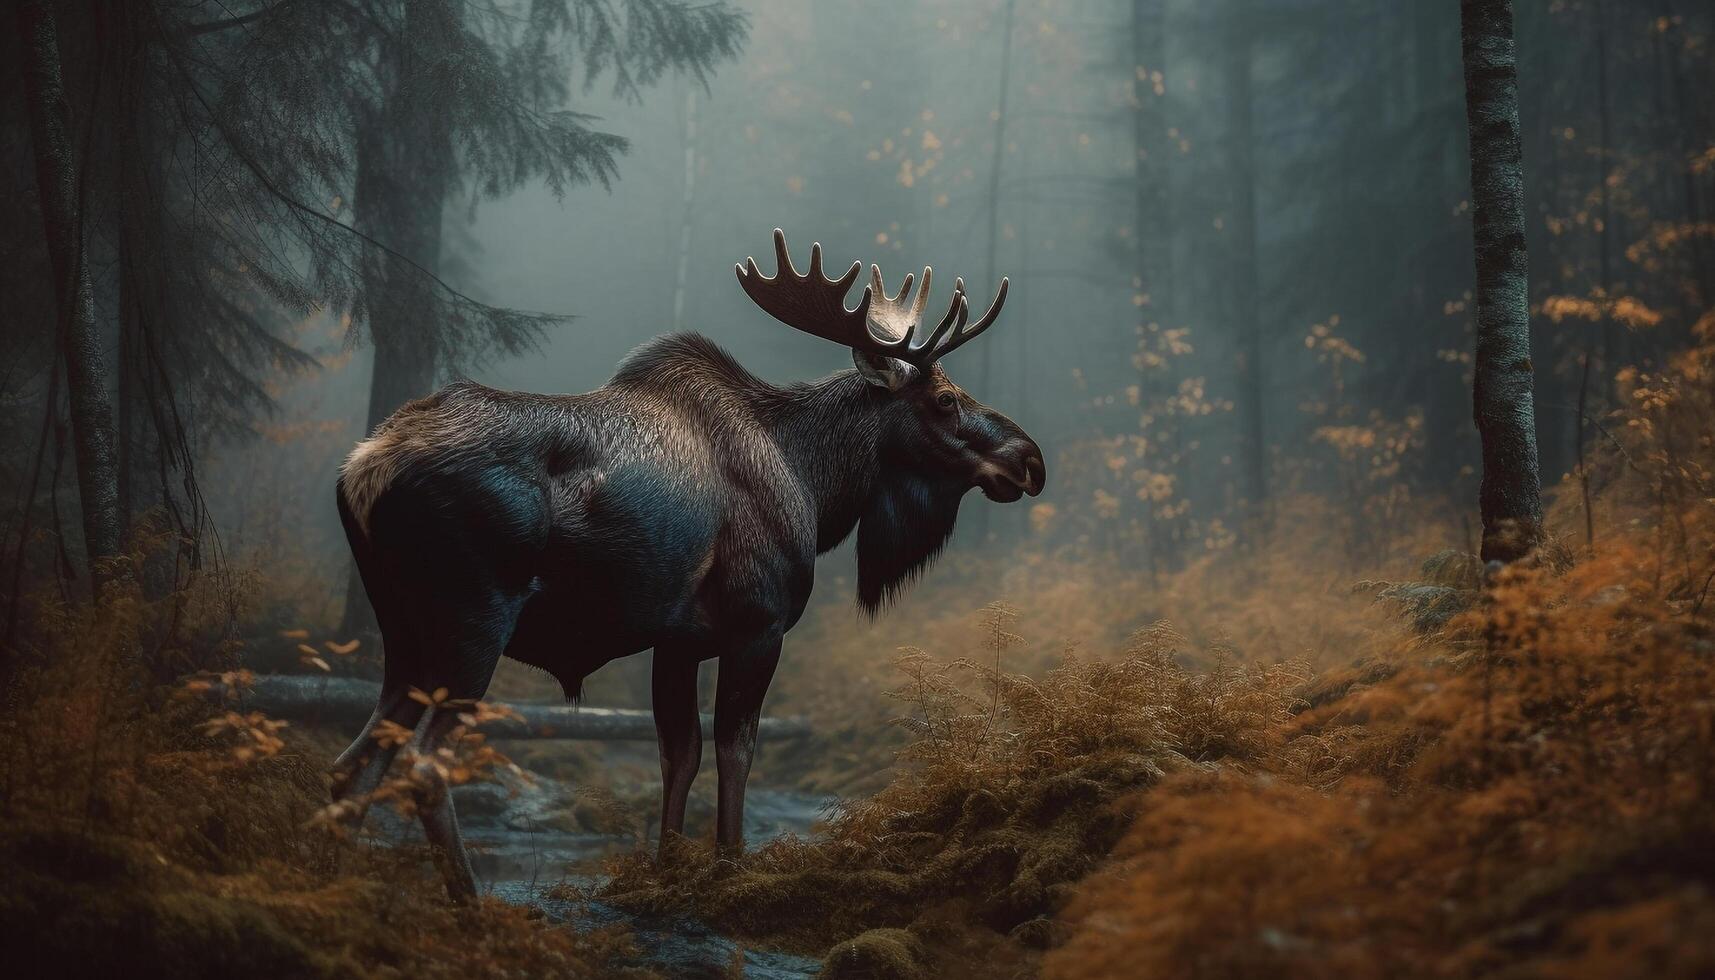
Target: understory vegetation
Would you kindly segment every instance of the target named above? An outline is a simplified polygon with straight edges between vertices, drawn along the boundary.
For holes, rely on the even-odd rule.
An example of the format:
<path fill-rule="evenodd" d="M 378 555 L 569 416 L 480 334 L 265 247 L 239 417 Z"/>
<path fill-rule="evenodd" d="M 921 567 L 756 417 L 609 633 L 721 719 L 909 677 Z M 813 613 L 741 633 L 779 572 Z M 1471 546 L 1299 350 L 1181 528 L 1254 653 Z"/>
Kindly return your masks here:
<path fill-rule="evenodd" d="M 1366 580 L 1317 565 L 1309 535 L 1277 533 L 1269 549 L 1210 556 L 1152 584 L 1039 558 L 1000 577 L 1028 600 L 956 608 L 957 584 L 926 587 L 925 649 L 834 648 L 810 665 L 808 644 L 782 677 L 778 711 L 828 717 L 812 744 L 764 758 L 768 778 L 844 789 L 821 835 L 764 842 L 735 859 L 698 840 L 674 840 L 664 863 L 642 850 L 613 861 L 599 899 L 630 911 L 692 916 L 745 943 L 821 957 L 830 976 L 1163 976 L 1706 975 L 1715 968 L 1715 566 L 1715 453 L 1711 385 L 1715 348 L 1705 343 L 1660 373 L 1627 375 L 1630 407 L 1593 456 L 1588 478 L 1562 486 L 1551 523 L 1570 533 L 1530 561 L 1487 569 L 1457 548 L 1431 552 L 1436 526 L 1401 532 L 1378 564 L 1408 573 Z M 39 595 L 25 604 L 0 742 L 0 933 L 11 958 L 55 972 L 177 975 L 436 976 L 641 974 L 624 928 L 580 932 L 492 898 L 464 911 L 448 905 L 422 850 L 343 840 L 326 830 L 324 772 L 332 741 L 209 699 L 245 679 L 231 604 L 255 603 L 266 582 L 204 580 L 154 599 L 135 586 L 114 590 L 98 609 Z M 443 761 L 456 780 L 479 778 L 506 760 L 473 734 Z M 892 699 L 861 697 L 846 682 L 894 661 Z M 303 644 L 305 662 L 341 658 L 342 643 Z M 1114 622 L 1142 622 L 1110 647 Z M 1300 520 L 1328 513 L 1306 500 Z"/>
<path fill-rule="evenodd" d="M 224 707 L 201 696 L 215 684 L 243 684 L 227 616 L 228 586 L 209 583 L 149 601 L 135 586 L 113 592 L 98 606 L 71 607 L 49 597 L 24 614 L 28 624 L 0 731 L 0 881 L 0 941 L 17 976 L 305 977 L 378 976 L 590 975 L 627 949 L 623 933 L 543 929 L 528 910 L 495 901 L 468 910 L 452 907 L 423 850 L 341 841 L 319 818 L 327 804 L 325 740 L 299 741 L 285 723 Z M 148 667 L 162 662 L 214 671 L 186 684 L 155 684 Z"/>
<path fill-rule="evenodd" d="M 1589 467 L 1562 486 L 1554 523 L 1573 532 L 1526 563 L 1488 570 L 1460 551 L 1439 551 L 1405 580 L 1352 582 L 1360 610 L 1333 597 L 1310 554 L 1279 539 L 1266 555 L 1232 555 L 1219 579 L 1196 567 L 1183 574 L 1206 599 L 1185 609 L 1211 639 L 1196 644 L 1162 621 L 1137 632 L 1114 659 L 1068 658 L 1035 679 L 968 662 L 935 668 L 916 653 L 903 660 L 911 762 L 882 792 L 839 811 L 824 842 L 778 844 L 732 866 L 712 859 L 668 872 L 640 860 L 621 867 L 609 891 L 619 902 L 680 903 L 740 931 L 823 950 L 835 976 L 1042 973 L 1052 976 L 1706 975 L 1715 965 L 1711 899 L 1715 681 L 1711 670 L 1715 528 L 1709 333 L 1662 372 L 1622 374 L 1629 403 Z M 1260 589 L 1239 585 L 1261 564 Z"/>
<path fill-rule="evenodd" d="M 1715 3 L 1678 0 L 913 0 L 889 5 L 768 0 L 17 0 L 0 77 L 0 661 L 0 980 L 48 978 L 1110 978 L 1715 978 Z M 663 768 L 656 737 L 653 651 L 574 670 L 657 640 L 676 662 L 659 685 L 690 701 L 686 656 L 707 655 L 693 693 L 709 724 L 681 835 L 661 840 Z M 450 785 L 479 898 L 455 903 L 418 818 Z M 333 803 L 331 774 L 384 685 L 408 676 L 430 689 L 389 692 Z M 574 718 L 548 671 L 475 659 L 517 641 L 583 693 Z M 741 823 L 716 788 L 755 749 Z M 788 629 L 777 671 L 753 631 Z M 878 614 L 855 597 L 901 574 Z M 395 763 L 352 767 L 372 747 Z"/>

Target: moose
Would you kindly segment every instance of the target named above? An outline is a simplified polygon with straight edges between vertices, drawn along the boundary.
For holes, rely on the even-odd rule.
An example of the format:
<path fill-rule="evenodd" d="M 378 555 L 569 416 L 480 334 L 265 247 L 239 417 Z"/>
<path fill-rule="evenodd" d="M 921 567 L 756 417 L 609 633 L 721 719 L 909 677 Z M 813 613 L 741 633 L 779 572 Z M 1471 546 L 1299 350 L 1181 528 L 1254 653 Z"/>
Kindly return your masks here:
<path fill-rule="evenodd" d="M 873 616 L 939 554 L 953 530 L 961 498 L 974 486 L 999 503 L 1042 492 L 1046 473 L 1041 449 L 1015 422 L 973 399 L 950 380 L 938 362 L 994 324 L 1008 293 L 1004 278 L 988 311 L 972 323 L 962 279 L 937 326 L 922 330 L 932 271 L 926 267 L 913 299 L 911 274 L 890 298 L 876 266 L 855 310 L 844 305 L 863 263 L 834 280 L 823 275 L 820 244 L 813 246 L 807 274 L 798 274 L 776 229 L 777 274 L 765 278 L 752 258 L 736 269 L 739 283 L 757 307 L 793 328 L 850 348 L 856 367 L 815 382 L 778 388 L 753 376 L 717 345 L 696 333 L 658 337 L 630 355 L 605 386 L 577 396 L 516 393 L 461 380 L 402 407 L 350 452 L 337 481 L 337 507 L 385 646 L 382 694 L 369 722 L 333 766 L 333 800 L 355 824 L 401 748 L 412 758 L 416 805 L 436 863 L 455 902 L 475 897 L 475 881 L 435 752 L 486 689 L 502 654 L 552 674 L 573 700 L 587 675 L 612 660 L 653 648 L 652 699 L 662 769 L 661 842 L 683 829 L 687 796 L 702 755 L 696 679 L 701 661 L 719 658 L 713 722 L 718 772 L 717 845 L 728 852 L 741 848 L 744 794 L 761 710 L 787 632 L 798 622 L 811 592 L 815 558 L 857 531 L 858 605 Z M 412 732 L 408 740 L 375 737 L 385 722 Z M 445 689 L 439 701 L 411 694 Z"/>

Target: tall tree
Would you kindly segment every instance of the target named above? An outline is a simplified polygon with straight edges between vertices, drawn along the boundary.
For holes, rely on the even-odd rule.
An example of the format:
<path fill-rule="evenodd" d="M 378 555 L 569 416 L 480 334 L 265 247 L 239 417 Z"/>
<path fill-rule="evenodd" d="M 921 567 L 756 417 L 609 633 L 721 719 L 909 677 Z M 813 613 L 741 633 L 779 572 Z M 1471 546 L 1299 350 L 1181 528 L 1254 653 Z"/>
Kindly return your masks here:
<path fill-rule="evenodd" d="M 1000 52 L 997 83 L 996 107 L 992 114 L 992 149 L 988 167 L 983 207 L 986 218 L 986 237 L 984 283 L 998 283 L 997 265 L 1001 228 L 1000 218 L 1002 178 L 1007 147 L 1008 107 L 1014 51 L 1016 0 L 1003 0 L 1000 23 Z M 988 391 L 997 372 L 994 367 L 994 351 L 992 347 L 983 349 L 974 367 L 973 390 L 980 392 Z M 987 542 L 992 534 L 992 514 L 985 508 L 972 515 L 971 523 L 977 540 Z"/>
<path fill-rule="evenodd" d="M 680 232 L 677 245 L 677 259 L 672 307 L 672 329 L 676 332 L 684 329 L 686 291 L 696 207 L 695 185 L 698 166 L 697 139 L 698 105 L 696 86 L 688 86 L 684 110 L 684 170 L 681 199 Z"/>
<path fill-rule="evenodd" d="M 575 184 L 614 180 L 625 139 L 587 127 L 588 117 L 562 109 L 573 85 L 574 62 L 581 63 L 585 89 L 609 75 L 616 95 L 634 98 L 669 71 L 683 72 L 702 82 L 715 64 L 736 54 L 746 32 L 744 17 L 723 3 L 700 4 L 677 0 L 566 0 L 533 4 L 519 24 L 511 11 L 465 0 L 367 0 L 349 27 L 367 39 L 375 85 L 351 92 L 357 167 L 354 213 L 358 227 L 389 248 L 368 254 L 362 280 L 375 358 L 368 425 L 378 424 L 407 399 L 426 394 L 438 376 L 490 351 L 516 353 L 532 344 L 548 320 L 528 317 L 489 318 L 477 323 L 432 303 L 442 252 L 442 212 L 451 195 L 491 196 L 541 178 L 558 193 Z"/>
<path fill-rule="evenodd" d="M 1479 497 L 1483 530 L 1481 553 L 1484 560 L 1512 561 L 1528 553 L 1543 537 L 1533 398 L 1533 368 L 1530 356 L 1528 269 L 1524 219 L 1524 190 L 1512 0 L 1462 0 L 1462 40 L 1470 150 L 1476 274 L 1477 335 L 1474 369 L 1474 417 L 1481 441 L 1483 469 Z"/>
<path fill-rule="evenodd" d="M 1262 366 L 1263 352 L 1263 328 L 1259 311 L 1255 165 L 1253 145 L 1253 43 L 1248 0 L 1231 0 L 1227 21 L 1226 57 L 1230 163 L 1233 194 L 1230 232 L 1233 276 L 1230 285 L 1239 345 L 1235 389 L 1240 406 L 1242 501 L 1252 534 L 1260 530 L 1268 496 L 1268 463 L 1265 436 Z"/>
<path fill-rule="evenodd" d="M 1138 371 L 1139 400 L 1156 429 L 1148 434 L 1147 464 L 1150 470 L 1177 481 L 1177 444 L 1170 412 L 1156 411 L 1172 397 L 1174 382 L 1165 369 L 1172 342 L 1164 344 L 1161 319 L 1172 309 L 1171 297 L 1173 233 L 1169 202 L 1170 178 L 1166 88 L 1166 0 L 1131 0 L 1130 20 L 1133 174 L 1134 303 L 1139 311 L 1139 348 L 1133 358 Z M 1145 521 L 1148 531 L 1146 551 L 1151 569 L 1159 569 L 1176 560 L 1178 522 L 1164 519 L 1162 501 L 1150 500 Z"/>
<path fill-rule="evenodd" d="M 606 0 L 566 0 L 533 4 L 521 26 L 509 11 L 466 0 L 368 0 L 349 24 L 371 52 L 375 85 L 349 92 L 356 154 L 355 223 L 365 236 L 388 247 L 366 251 L 362 265 L 363 305 L 374 354 L 366 429 L 373 429 L 407 400 L 428 394 L 440 377 L 492 352 L 517 353 L 529 348 L 552 319 L 513 312 L 473 319 L 439 302 L 444 208 L 453 195 L 492 196 L 539 178 L 558 193 L 575 184 L 612 181 L 628 144 L 623 138 L 589 128 L 587 117 L 561 109 L 573 86 L 573 58 L 581 62 L 585 89 L 611 75 L 616 96 L 635 98 L 671 70 L 704 81 L 714 65 L 735 55 L 747 29 L 743 16 L 722 3 L 702 4 L 676 0 L 631 0 L 617 8 Z M 343 632 L 352 633 L 373 625 L 356 573 L 349 577 Z"/>
<path fill-rule="evenodd" d="M 93 575 L 99 583 L 101 560 L 118 554 L 121 533 L 112 413 L 95 317 L 93 290 L 86 261 L 80 190 L 62 74 L 58 33 L 53 11 L 44 0 L 27 0 L 18 6 L 19 37 L 44 231 L 54 273 L 58 316 L 57 345 L 66 378 L 86 551 Z"/>
<path fill-rule="evenodd" d="M 1171 231 L 1168 219 L 1168 144 L 1165 114 L 1166 24 L 1166 0 L 1131 0 L 1132 129 L 1133 163 L 1133 221 L 1136 246 L 1136 285 L 1148 298 L 1138 305 L 1153 310 L 1167 310 L 1171 268 Z"/>
<path fill-rule="evenodd" d="M 985 204 L 987 224 L 985 260 L 985 283 L 997 282 L 997 255 L 1000 232 L 999 215 L 1003 164 L 1005 156 L 1008 118 L 1008 100 L 1012 62 L 1016 0 L 1004 0 L 1000 29 L 1000 58 L 997 85 L 997 102 L 993 117 L 993 148 L 988 171 Z M 992 374 L 992 351 L 985 348 L 981 353 L 977 371 L 976 390 L 983 390 Z M 986 512 L 980 524 L 986 529 Z"/>
<path fill-rule="evenodd" d="M 371 431 L 406 401 L 429 393 L 435 381 L 437 369 L 454 351 L 441 352 L 441 330 L 423 328 L 422 318 L 433 315 L 431 276 L 440 275 L 443 209 L 455 178 L 451 128 L 441 103 L 456 90 L 445 75 L 455 62 L 462 25 L 448 0 L 404 0 L 391 32 L 378 32 L 376 64 L 381 96 L 373 102 L 361 100 L 354 108 L 356 154 L 355 213 L 359 229 L 390 247 L 365 253 L 363 280 L 373 352 L 370 395 L 365 432 Z M 611 168 L 611 155 L 602 155 L 595 165 Z"/>

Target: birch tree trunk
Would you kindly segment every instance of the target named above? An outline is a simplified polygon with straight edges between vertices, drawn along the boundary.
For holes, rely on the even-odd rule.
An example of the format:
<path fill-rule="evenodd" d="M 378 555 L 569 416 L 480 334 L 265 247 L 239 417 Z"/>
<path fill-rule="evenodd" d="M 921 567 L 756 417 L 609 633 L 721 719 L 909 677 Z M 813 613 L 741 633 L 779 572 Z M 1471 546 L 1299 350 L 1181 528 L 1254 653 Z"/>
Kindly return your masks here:
<path fill-rule="evenodd" d="M 54 273 L 58 311 L 57 342 L 66 377 L 86 552 L 97 589 L 105 576 L 101 561 L 119 553 L 121 533 L 114 428 L 104 365 L 96 330 L 92 287 L 85 259 L 75 171 L 54 14 L 43 0 L 25 0 L 18 7 L 22 63 L 45 236 Z"/>
<path fill-rule="evenodd" d="M 1511 0 L 1461 0 L 1463 52 L 1470 148 L 1476 277 L 1477 334 L 1474 373 L 1474 420 L 1481 440 L 1483 469 L 1479 497 L 1483 528 L 1482 559 L 1508 562 L 1523 556 L 1542 540 L 1542 518 L 1533 399 L 1533 367 L 1530 357 L 1527 257 L 1523 210 L 1523 174 L 1517 90 L 1517 72 Z"/>

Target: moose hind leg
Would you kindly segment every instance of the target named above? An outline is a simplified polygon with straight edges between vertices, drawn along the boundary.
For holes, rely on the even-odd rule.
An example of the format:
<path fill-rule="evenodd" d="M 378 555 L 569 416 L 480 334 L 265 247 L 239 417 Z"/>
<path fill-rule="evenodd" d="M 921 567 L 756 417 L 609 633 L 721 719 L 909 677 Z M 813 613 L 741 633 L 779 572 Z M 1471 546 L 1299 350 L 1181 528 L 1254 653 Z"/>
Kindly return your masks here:
<path fill-rule="evenodd" d="M 384 688 L 375 710 L 363 730 L 333 764 L 331 794 L 334 804 L 345 804 L 344 821 L 352 831 L 361 825 L 372 796 L 381 783 L 401 747 L 397 742 L 383 745 L 376 739 L 375 732 L 384 720 L 408 729 L 415 728 L 423 711 L 423 706 L 410 698 L 404 685 Z"/>
<path fill-rule="evenodd" d="M 475 876 L 462 842 L 441 751 L 447 735 L 460 725 L 459 714 L 485 694 L 497 663 L 514 630 L 528 590 L 512 592 L 492 587 L 472 590 L 476 597 L 459 601 L 451 597 L 463 593 L 443 592 L 418 625 L 417 638 L 426 654 L 411 684 L 436 699 L 417 724 L 409 746 L 414 800 L 433 855 L 452 899 L 462 904 L 476 898 Z"/>
<path fill-rule="evenodd" d="M 714 722 L 718 771 L 717 845 L 724 851 L 735 852 L 743 847 L 743 814 L 745 787 L 753 759 L 761 708 L 779 658 L 782 638 L 779 630 L 770 630 L 750 643 L 720 657 Z"/>
<path fill-rule="evenodd" d="M 698 659 L 682 652 L 657 648 L 652 655 L 652 704 L 658 737 L 663 784 L 662 808 L 658 846 L 663 852 L 671 835 L 683 834 L 687 797 L 701 762 L 702 738 L 697 699 Z"/>
<path fill-rule="evenodd" d="M 430 847 L 432 857 L 446 885 L 449 896 L 456 904 L 467 904 L 476 898 L 477 892 L 474 872 L 461 838 L 446 773 L 438 758 L 440 742 L 458 723 L 458 706 L 442 704 L 430 707 L 416 728 L 411 745 L 413 797 Z"/>
<path fill-rule="evenodd" d="M 413 789 L 421 822 L 452 899 L 463 902 L 476 897 L 475 879 L 460 837 L 441 752 L 443 741 L 458 725 L 458 713 L 485 695 L 496 665 L 515 632 L 523 607 L 535 588 L 527 561 L 536 542 L 532 534 L 545 524 L 542 496 L 527 478 L 500 466 L 427 470 L 398 478 L 371 508 L 370 531 L 405 644 L 395 645 L 389 632 L 388 678 L 420 690 L 434 701 L 416 727 L 411 744 Z"/>

